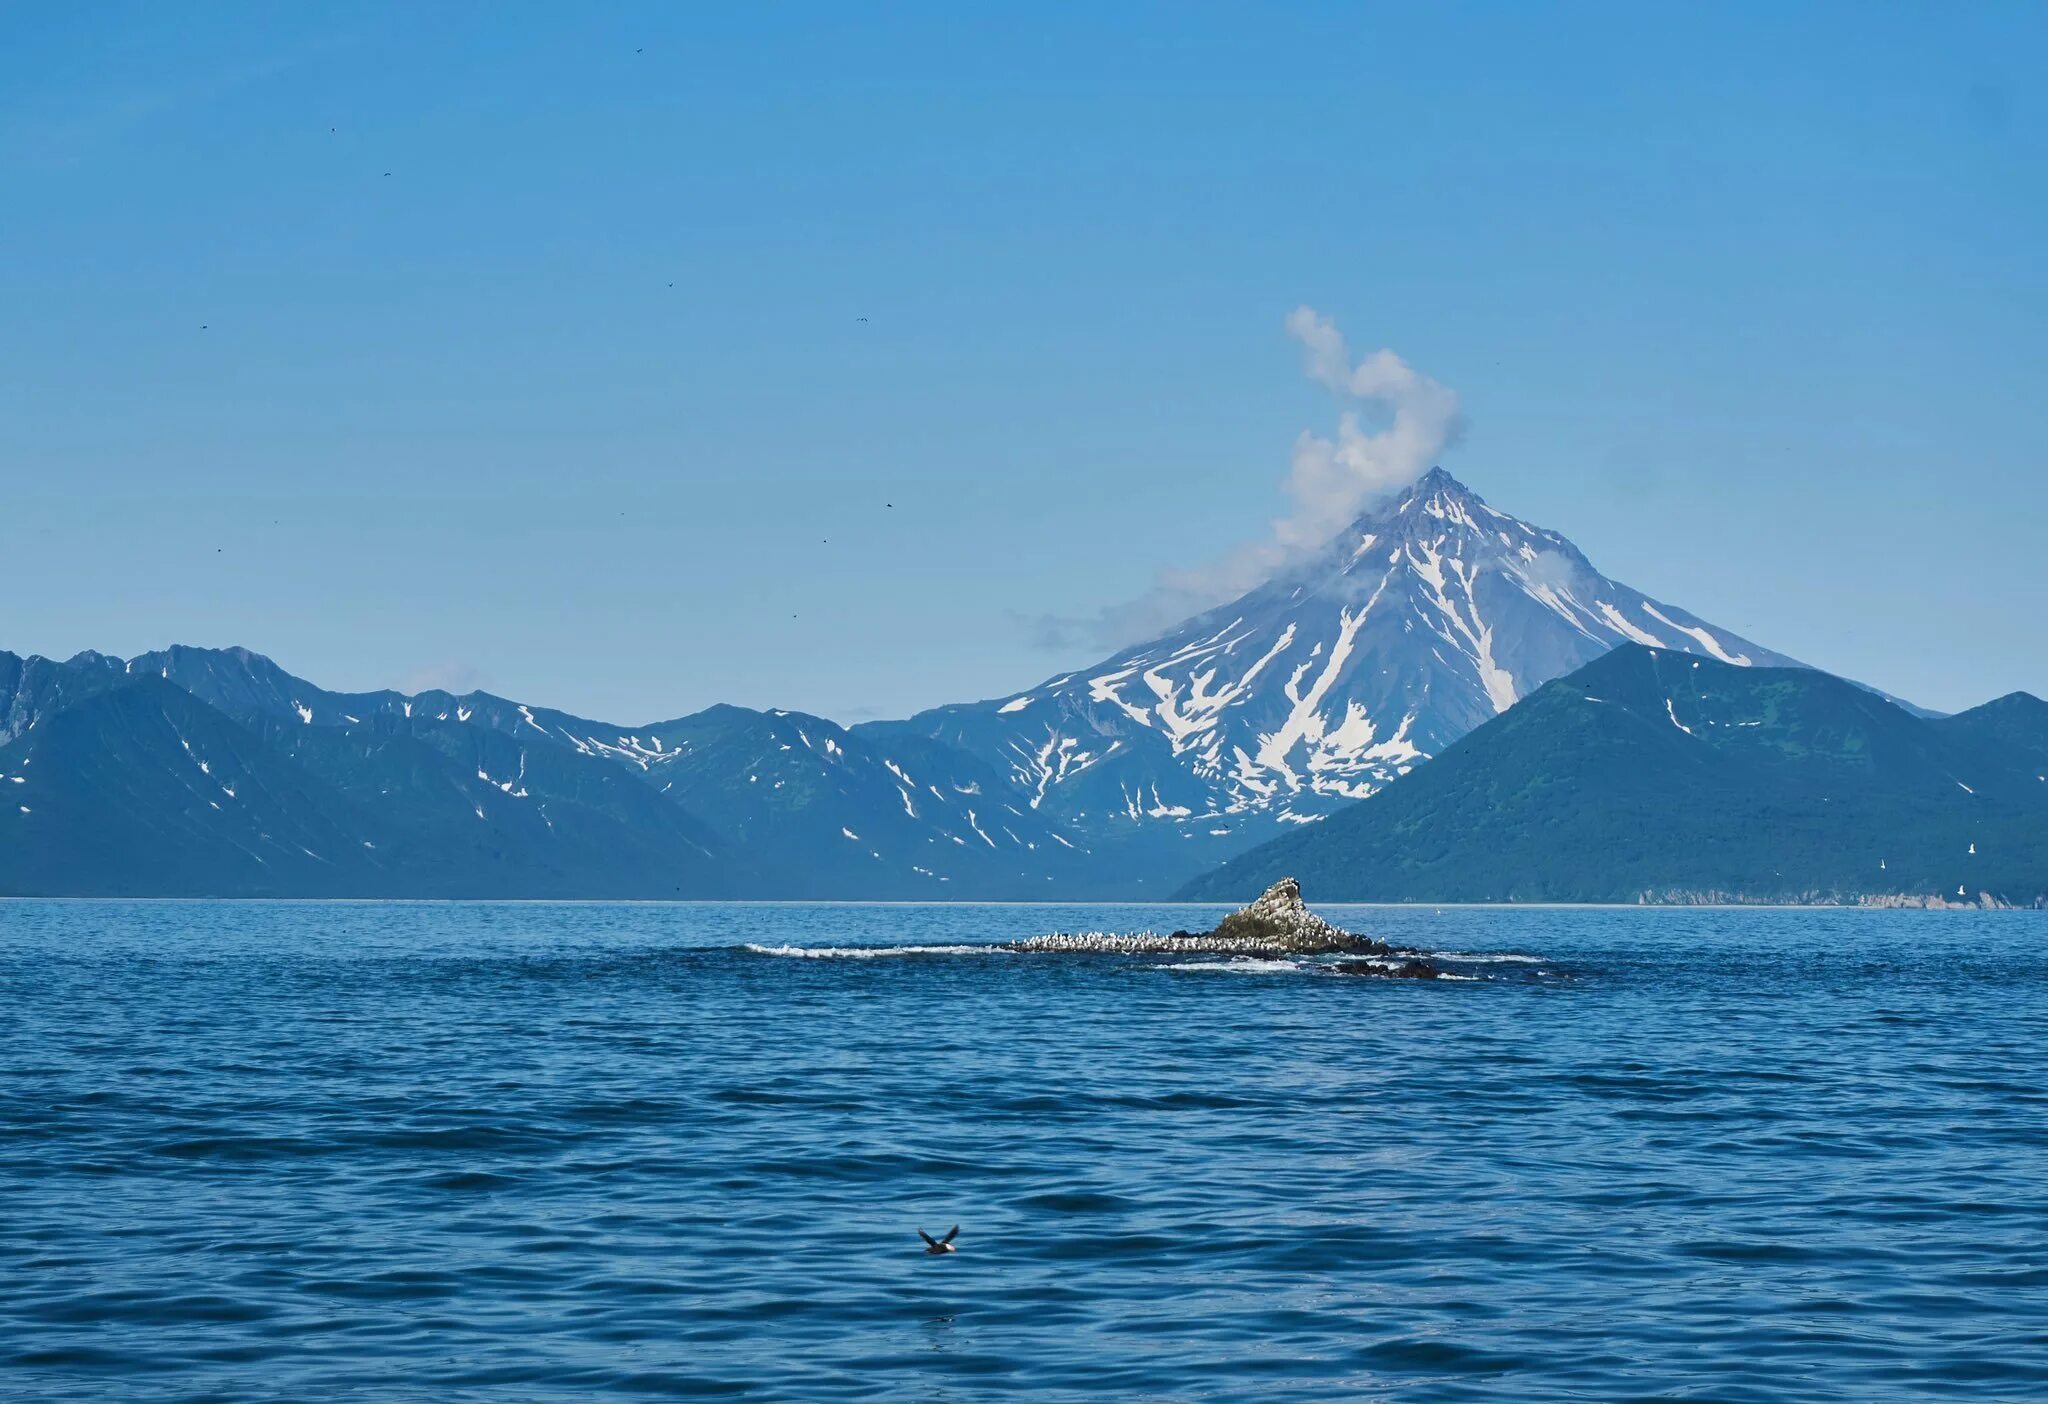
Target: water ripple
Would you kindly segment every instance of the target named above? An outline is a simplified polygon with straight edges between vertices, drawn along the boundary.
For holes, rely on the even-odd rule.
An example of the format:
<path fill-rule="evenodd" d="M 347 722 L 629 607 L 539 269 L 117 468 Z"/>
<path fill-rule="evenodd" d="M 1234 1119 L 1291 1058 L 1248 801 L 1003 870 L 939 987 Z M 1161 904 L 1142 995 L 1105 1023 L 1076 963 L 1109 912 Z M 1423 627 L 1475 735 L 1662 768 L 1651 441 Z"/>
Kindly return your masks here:
<path fill-rule="evenodd" d="M 1295 978 L 1301 963 L 978 959 L 990 944 L 1053 929 L 1175 929 L 1214 914 L 1156 908 L 0 903 L 0 1397 L 45 1400 L 844 1398 L 2015 1400 L 2048 1397 L 2048 1092 L 2036 1069 L 2048 1036 L 2048 924 L 2032 913 L 1358 910 L 1344 924 L 1430 952 L 1474 979 L 1454 984 Z M 961 1252 L 931 1259 L 914 1236 L 959 1222 Z"/>

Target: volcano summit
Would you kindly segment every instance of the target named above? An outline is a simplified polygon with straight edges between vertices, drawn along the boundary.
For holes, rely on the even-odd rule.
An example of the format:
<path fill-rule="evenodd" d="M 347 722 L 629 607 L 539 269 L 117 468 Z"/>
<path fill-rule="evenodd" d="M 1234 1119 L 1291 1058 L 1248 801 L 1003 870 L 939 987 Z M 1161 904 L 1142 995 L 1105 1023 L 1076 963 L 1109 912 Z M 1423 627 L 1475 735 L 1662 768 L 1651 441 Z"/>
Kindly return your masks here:
<path fill-rule="evenodd" d="M 907 733 L 963 749 L 1001 771 L 1018 799 L 1092 848 L 1121 850 L 1136 869 L 1204 867 L 1222 856 L 1371 794 L 1542 685 L 1629 641 L 1744 665 L 1798 666 L 1794 661 L 1601 574 L 1569 540 L 1497 510 L 1439 467 L 1382 507 L 1367 513 L 1319 552 L 1235 600 L 1100 662 L 1012 695 L 860 728 L 873 737 Z"/>

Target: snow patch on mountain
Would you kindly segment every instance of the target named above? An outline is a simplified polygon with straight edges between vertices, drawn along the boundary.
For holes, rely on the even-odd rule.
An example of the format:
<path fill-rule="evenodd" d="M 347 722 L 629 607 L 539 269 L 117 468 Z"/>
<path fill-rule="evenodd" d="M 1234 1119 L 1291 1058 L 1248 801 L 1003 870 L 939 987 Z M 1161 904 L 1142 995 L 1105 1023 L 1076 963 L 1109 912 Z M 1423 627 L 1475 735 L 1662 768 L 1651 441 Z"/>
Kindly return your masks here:
<path fill-rule="evenodd" d="M 1235 846 L 1368 796 L 1543 684 L 1628 641 L 1681 650 L 1735 664 L 1794 662 L 1600 574 L 1566 538 L 1503 513 L 1438 468 L 1390 502 L 1364 515 L 1320 552 L 1231 603 L 1188 621 L 1166 635 L 1003 700 L 938 709 L 880 730 L 909 729 L 997 763 L 1027 806 L 1091 834 L 1167 825 Z"/>

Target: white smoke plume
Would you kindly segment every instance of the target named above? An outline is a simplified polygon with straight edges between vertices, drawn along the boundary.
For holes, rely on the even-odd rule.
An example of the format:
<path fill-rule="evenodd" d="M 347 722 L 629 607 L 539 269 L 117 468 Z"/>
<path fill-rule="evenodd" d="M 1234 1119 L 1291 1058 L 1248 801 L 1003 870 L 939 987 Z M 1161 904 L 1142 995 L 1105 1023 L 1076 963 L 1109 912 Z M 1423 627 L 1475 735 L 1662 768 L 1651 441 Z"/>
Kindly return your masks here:
<path fill-rule="evenodd" d="M 1306 374 L 1332 391 L 1343 405 L 1334 439 L 1304 430 L 1297 438 L 1284 487 L 1293 509 L 1270 522 L 1268 534 L 1200 567 L 1162 570 L 1154 586 L 1140 597 L 1081 619 L 1046 616 L 1025 621 L 1032 635 L 1043 647 L 1063 648 L 1085 643 L 1112 649 L 1136 642 L 1248 591 L 1297 560 L 1320 549 L 1367 508 L 1417 480 L 1456 439 L 1462 427 L 1457 398 L 1451 389 L 1412 368 L 1392 350 L 1382 348 L 1354 364 L 1335 321 L 1303 304 L 1287 316 L 1285 329 L 1303 348 Z"/>
<path fill-rule="evenodd" d="M 1417 480 L 1455 439 L 1461 427 L 1457 397 L 1448 387 L 1416 371 L 1390 349 L 1379 350 L 1354 365 L 1335 321 L 1304 305 L 1288 315 L 1287 330 L 1303 347 L 1306 373 L 1344 399 L 1382 413 L 1386 427 L 1368 431 L 1356 407 L 1342 411 L 1335 440 L 1304 431 L 1297 440 L 1286 488 L 1295 503 L 1294 513 L 1273 522 L 1274 542 L 1291 553 L 1320 547 L 1370 505 Z"/>

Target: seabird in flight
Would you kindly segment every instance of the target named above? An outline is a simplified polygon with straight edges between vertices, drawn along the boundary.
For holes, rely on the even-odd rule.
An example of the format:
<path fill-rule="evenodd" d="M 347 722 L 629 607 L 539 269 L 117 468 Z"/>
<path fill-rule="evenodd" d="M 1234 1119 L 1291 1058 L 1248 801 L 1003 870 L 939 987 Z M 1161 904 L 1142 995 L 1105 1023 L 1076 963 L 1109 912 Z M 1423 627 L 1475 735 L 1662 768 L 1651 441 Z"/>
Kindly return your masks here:
<path fill-rule="evenodd" d="M 954 1240 L 959 1232 L 959 1225 L 955 1224 L 941 1239 L 935 1240 L 920 1227 L 917 1232 L 926 1245 L 925 1252 L 929 1255 L 940 1255 L 958 1252 L 954 1245 Z"/>

